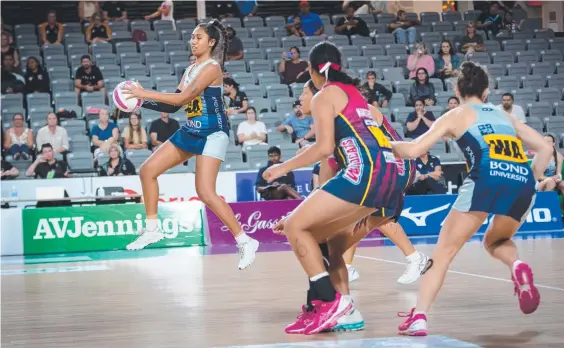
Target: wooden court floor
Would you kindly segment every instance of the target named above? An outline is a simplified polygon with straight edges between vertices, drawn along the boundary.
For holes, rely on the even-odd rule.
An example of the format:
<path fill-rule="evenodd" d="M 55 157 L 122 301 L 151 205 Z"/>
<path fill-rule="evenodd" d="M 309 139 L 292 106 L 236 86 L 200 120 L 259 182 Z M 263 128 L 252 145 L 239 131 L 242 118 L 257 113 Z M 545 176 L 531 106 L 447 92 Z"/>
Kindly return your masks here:
<path fill-rule="evenodd" d="M 486 255 L 479 242 L 470 242 L 457 257 L 429 317 L 431 333 L 435 338 L 397 338 L 397 326 L 402 320 L 395 315 L 399 311 L 407 311 L 416 303 L 417 285 L 402 286 L 395 282 L 403 271 L 403 257 L 395 247 L 365 247 L 359 249 L 355 263 L 361 278 L 351 285 L 353 297 L 366 322 L 366 330 L 355 333 L 321 334 L 312 336 L 286 335 L 282 329 L 293 320 L 305 299 L 306 277 L 291 252 L 263 252 L 258 255 L 255 264 L 245 271 L 237 271 L 237 254 L 202 255 L 199 248 L 147 250 L 147 254 L 125 254 L 121 252 L 111 259 L 100 258 L 82 262 L 18 264 L 5 257 L 2 262 L 1 309 L 2 347 L 84 348 L 117 347 L 179 347 L 198 348 L 235 346 L 272 347 L 430 347 L 434 348 L 473 347 L 564 347 L 564 239 L 524 239 L 517 242 L 523 259 L 532 265 L 542 298 L 541 305 L 535 314 L 527 316 L 520 313 L 507 268 Z M 418 249 L 428 254 L 432 253 L 433 245 L 418 245 Z"/>

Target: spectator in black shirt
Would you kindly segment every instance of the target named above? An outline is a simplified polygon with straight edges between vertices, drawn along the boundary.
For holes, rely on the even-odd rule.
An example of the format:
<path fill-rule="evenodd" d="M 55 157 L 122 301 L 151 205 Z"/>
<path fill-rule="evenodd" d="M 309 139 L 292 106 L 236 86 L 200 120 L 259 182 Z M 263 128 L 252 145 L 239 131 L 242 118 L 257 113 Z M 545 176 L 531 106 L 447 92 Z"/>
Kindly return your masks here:
<path fill-rule="evenodd" d="M 237 114 L 241 114 L 245 113 L 248 107 L 248 98 L 245 92 L 239 90 L 239 85 L 231 78 L 224 78 L 224 94 L 229 98 L 229 103 L 227 111 L 227 115 L 230 116 Z"/>
<path fill-rule="evenodd" d="M 12 56 L 14 61 L 12 65 L 17 68 L 19 68 L 20 60 L 18 49 L 11 44 L 10 41 L 10 36 L 8 33 L 4 32 L 1 35 L 1 50 L 2 62 L 4 59 L 4 55 L 8 55 Z"/>
<path fill-rule="evenodd" d="M 431 106 L 436 104 L 435 90 L 434 86 L 430 81 L 428 71 L 424 68 L 418 68 L 416 71 L 415 81 L 410 89 L 409 99 L 408 103 L 413 106 L 417 100 L 423 100 L 425 106 Z"/>
<path fill-rule="evenodd" d="M 38 60 L 34 57 L 29 57 L 26 62 L 27 67 L 25 75 L 25 82 L 26 80 L 25 91 L 27 93 L 50 93 L 50 83 L 49 76 L 43 69 Z"/>
<path fill-rule="evenodd" d="M 229 17 L 234 17 L 238 10 L 235 5 L 233 1 L 206 1 L 206 5 L 208 2 L 210 6 L 210 13 L 213 18 L 217 18 L 221 19 Z"/>
<path fill-rule="evenodd" d="M 128 21 L 126 8 L 124 2 L 116 1 L 107 1 L 103 3 L 102 11 L 103 19 L 105 20 L 114 22 L 119 21 Z"/>
<path fill-rule="evenodd" d="M 440 159 L 428 153 L 423 154 L 418 158 L 417 158 L 415 163 L 416 165 L 417 175 L 414 183 L 408 190 L 407 194 L 415 195 L 436 194 L 446 194 L 446 186 L 440 181 L 443 176 Z"/>
<path fill-rule="evenodd" d="M 485 32 L 491 31 L 494 36 L 489 38 L 492 39 L 499 34 L 500 31 L 503 27 L 503 20 L 502 15 L 500 11 L 499 6 L 496 2 L 492 2 L 489 7 L 489 11 L 483 12 L 477 20 L 476 27 L 479 29 L 487 31 Z"/>
<path fill-rule="evenodd" d="M 303 199 L 295 189 L 295 178 L 293 172 L 291 172 L 275 180 L 269 184 L 262 176 L 262 175 L 266 169 L 275 164 L 283 163 L 280 161 L 281 155 L 281 151 L 278 147 L 274 146 L 268 149 L 268 154 L 269 160 L 267 166 L 260 169 L 258 173 L 255 186 L 258 192 L 264 200 L 273 200 L 296 199 Z"/>
<path fill-rule="evenodd" d="M 121 158 L 120 153 L 119 144 L 111 144 L 109 151 L 109 159 L 107 163 L 99 167 L 99 176 L 112 176 L 135 175 L 137 171 L 131 161 L 125 158 Z"/>
<path fill-rule="evenodd" d="M 102 91 L 105 95 L 104 80 L 103 76 L 100 70 L 97 66 L 93 65 L 91 59 L 89 55 L 82 55 L 81 62 L 82 66 L 78 68 L 75 74 L 75 90 L 77 94 L 84 92 Z"/>
<path fill-rule="evenodd" d="M 13 179 L 19 176 L 19 170 L 15 167 L 14 167 L 8 162 L 3 159 L 1 161 L 1 171 L 0 176 L 1 180 Z"/>
<path fill-rule="evenodd" d="M 64 29 L 61 23 L 57 22 L 56 12 L 52 10 L 53 11 L 49 11 L 47 18 L 47 22 L 43 23 L 39 28 L 39 32 L 44 45 L 47 44 L 53 44 L 55 43 L 60 44 L 63 40 Z"/>
<path fill-rule="evenodd" d="M 150 132 L 150 140 L 154 151 L 161 145 L 169 139 L 180 127 L 178 121 L 172 118 L 170 118 L 168 113 L 160 112 L 161 117 L 151 123 Z"/>
<path fill-rule="evenodd" d="M 483 52 L 487 50 L 483 44 L 483 40 L 482 36 L 476 33 L 476 26 L 473 22 L 469 22 L 466 27 L 465 36 L 461 38 L 460 43 L 460 52 L 467 54 L 475 52 Z"/>
<path fill-rule="evenodd" d="M 425 106 L 423 100 L 417 100 L 415 104 L 415 111 L 409 114 L 406 120 L 406 127 L 408 132 L 406 132 L 406 137 L 416 138 L 421 135 L 428 131 L 432 124 L 435 120 L 433 113 L 425 111 Z"/>
<path fill-rule="evenodd" d="M 108 42 L 112 40 L 112 32 L 108 24 L 102 22 L 101 18 L 99 14 L 96 14 L 92 16 L 93 23 L 86 29 L 85 36 L 86 40 L 89 44 L 93 43 Z"/>
<path fill-rule="evenodd" d="M 244 49 L 242 41 L 237 37 L 235 29 L 231 27 L 227 27 L 226 32 L 227 33 L 226 38 L 227 49 L 226 58 L 227 61 L 238 60 L 242 60 L 244 57 Z"/>
<path fill-rule="evenodd" d="M 370 104 L 376 107 L 380 107 L 387 108 L 389 101 L 392 97 L 392 92 L 390 91 L 382 85 L 376 82 L 377 78 L 375 71 L 367 71 L 366 78 L 367 82 L 362 85 L 359 89 L 369 104 Z"/>
<path fill-rule="evenodd" d="M 14 65 L 14 58 L 11 54 L 7 53 L 2 55 L 1 76 L 1 94 L 12 93 L 23 93 L 25 89 L 25 79 L 22 74 L 20 69 Z"/>
<path fill-rule="evenodd" d="M 370 31 L 365 21 L 359 17 L 356 17 L 354 8 L 352 6 L 348 6 L 345 10 L 345 16 L 341 17 L 336 21 L 335 26 L 335 31 L 337 34 L 350 36 L 353 35 L 359 35 L 367 37 L 370 35 Z"/>
<path fill-rule="evenodd" d="M 48 179 L 69 177 L 69 172 L 67 164 L 63 161 L 60 161 L 54 158 L 54 151 L 52 146 L 48 143 L 42 145 L 41 149 L 41 153 L 37 158 L 26 171 L 26 176 L 33 176 L 36 178 Z"/>

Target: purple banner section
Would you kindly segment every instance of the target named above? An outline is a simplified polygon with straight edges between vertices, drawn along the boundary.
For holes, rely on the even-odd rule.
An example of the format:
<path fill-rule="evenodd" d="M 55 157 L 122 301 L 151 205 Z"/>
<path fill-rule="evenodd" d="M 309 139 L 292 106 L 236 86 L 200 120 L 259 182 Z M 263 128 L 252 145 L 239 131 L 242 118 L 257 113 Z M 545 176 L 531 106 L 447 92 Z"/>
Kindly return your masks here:
<path fill-rule="evenodd" d="M 287 238 L 283 235 L 278 235 L 273 233 L 272 228 L 283 218 L 287 216 L 300 204 L 301 200 L 281 200 L 277 201 L 269 201 L 249 202 L 229 203 L 235 214 L 245 233 L 262 243 L 283 243 L 287 242 Z M 228 229 L 218 217 L 210 210 L 206 207 L 206 213 L 211 245 L 231 245 L 235 244 L 234 238 Z M 378 230 L 374 230 L 365 238 L 373 238 L 382 236 Z"/>

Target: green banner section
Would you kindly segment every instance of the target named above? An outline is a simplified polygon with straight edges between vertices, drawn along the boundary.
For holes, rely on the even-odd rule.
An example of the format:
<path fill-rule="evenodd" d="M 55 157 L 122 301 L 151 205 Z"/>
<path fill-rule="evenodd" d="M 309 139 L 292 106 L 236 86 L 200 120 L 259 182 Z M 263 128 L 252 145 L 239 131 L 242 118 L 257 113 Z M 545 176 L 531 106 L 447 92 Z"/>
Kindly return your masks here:
<path fill-rule="evenodd" d="M 27 209 L 22 211 L 24 255 L 69 252 L 120 250 L 125 250 L 126 245 L 135 240 L 137 231 L 145 226 L 145 213 L 143 204 L 123 204 L 119 205 L 105 205 L 81 207 L 66 207 Z M 204 232 L 201 201 L 160 204 L 158 216 L 161 227 L 165 235 L 165 239 L 148 247 L 157 248 L 204 245 Z"/>

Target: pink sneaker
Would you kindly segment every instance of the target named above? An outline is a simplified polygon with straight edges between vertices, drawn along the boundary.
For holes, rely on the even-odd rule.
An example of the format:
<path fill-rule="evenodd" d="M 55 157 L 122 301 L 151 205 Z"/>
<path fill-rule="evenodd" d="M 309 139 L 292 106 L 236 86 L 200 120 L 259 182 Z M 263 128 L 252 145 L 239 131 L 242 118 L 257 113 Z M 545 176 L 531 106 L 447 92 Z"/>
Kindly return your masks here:
<path fill-rule="evenodd" d="M 302 306 L 302 312 L 299 313 L 295 322 L 289 325 L 285 328 L 285 332 L 289 334 L 303 334 L 307 326 L 311 324 L 314 318 L 315 312 L 314 314 L 313 310 L 308 311 L 306 306 Z"/>
<path fill-rule="evenodd" d="M 309 335 L 318 333 L 331 328 L 337 325 L 337 320 L 348 313 L 352 307 L 352 302 L 349 297 L 343 298 L 340 293 L 336 293 L 335 300 L 331 302 L 313 301 L 311 303 L 315 306 L 314 311 L 314 318 L 311 324 L 306 327 L 304 334 Z"/>
<path fill-rule="evenodd" d="M 398 317 L 407 317 L 407 319 L 398 327 L 400 335 L 415 336 L 427 336 L 427 320 L 425 314 L 420 314 L 414 315 L 415 308 L 412 308 L 411 313 L 406 313 L 402 312 L 398 313 Z"/>
<path fill-rule="evenodd" d="M 533 283 L 533 273 L 529 265 L 525 263 L 520 263 L 515 269 L 512 275 L 512 279 L 515 287 L 515 294 L 518 296 L 520 308 L 524 314 L 529 314 L 535 312 L 540 303 L 540 293 Z"/>

